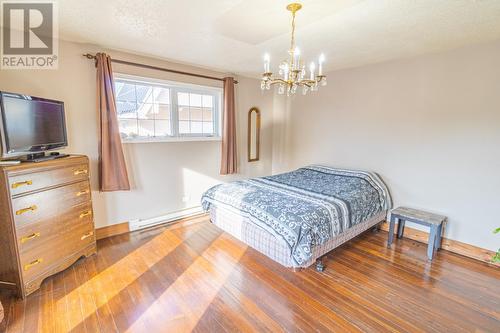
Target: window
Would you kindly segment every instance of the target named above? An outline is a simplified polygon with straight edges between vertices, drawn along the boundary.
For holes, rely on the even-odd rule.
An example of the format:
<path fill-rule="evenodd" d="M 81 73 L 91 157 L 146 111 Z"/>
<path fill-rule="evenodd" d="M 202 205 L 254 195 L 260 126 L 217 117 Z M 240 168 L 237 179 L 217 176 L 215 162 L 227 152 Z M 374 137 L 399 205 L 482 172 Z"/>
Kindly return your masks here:
<path fill-rule="evenodd" d="M 198 86 L 131 77 L 123 75 L 115 75 L 115 92 L 120 132 L 123 142 L 134 142 L 194 140 L 207 140 L 220 138 L 219 130 L 220 126 L 220 105 L 221 89 L 212 87 Z"/>

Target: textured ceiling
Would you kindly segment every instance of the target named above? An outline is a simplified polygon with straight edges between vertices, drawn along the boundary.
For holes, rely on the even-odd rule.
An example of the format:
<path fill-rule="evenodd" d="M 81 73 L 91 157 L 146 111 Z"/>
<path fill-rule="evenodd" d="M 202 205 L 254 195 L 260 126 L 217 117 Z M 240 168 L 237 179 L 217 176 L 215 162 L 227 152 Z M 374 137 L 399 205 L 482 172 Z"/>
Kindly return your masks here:
<path fill-rule="evenodd" d="M 104 47 L 122 50 L 249 76 L 256 76 L 262 71 L 262 55 L 268 51 L 275 67 L 276 61 L 285 58 L 289 42 L 289 13 L 284 9 L 289 1 L 275 0 L 59 0 L 60 38 L 73 41 L 91 43 Z M 418 55 L 500 38 L 500 0 L 303 0 L 304 7 L 297 15 L 297 43 L 307 60 L 314 60 L 321 51 L 327 56 L 326 69 L 332 70 Z"/>

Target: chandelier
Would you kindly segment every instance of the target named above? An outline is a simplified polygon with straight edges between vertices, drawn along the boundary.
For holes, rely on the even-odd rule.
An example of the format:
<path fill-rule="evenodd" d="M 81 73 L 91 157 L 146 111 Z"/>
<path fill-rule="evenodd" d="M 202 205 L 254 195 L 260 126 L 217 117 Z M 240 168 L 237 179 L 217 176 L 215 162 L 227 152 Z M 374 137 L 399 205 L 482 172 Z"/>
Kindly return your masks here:
<path fill-rule="evenodd" d="M 292 13 L 292 20 L 291 45 L 288 52 L 289 58 L 281 62 L 279 66 L 279 77 L 273 77 L 273 74 L 270 70 L 270 57 L 268 53 L 264 57 L 264 73 L 262 74 L 261 87 L 262 90 L 269 90 L 272 85 L 277 85 L 279 94 L 286 94 L 288 96 L 296 93 L 298 87 L 302 87 L 302 93 L 305 95 L 309 91 L 316 91 L 320 83 L 323 87 L 327 84 L 326 77 L 323 73 L 323 63 L 325 59 L 323 54 L 320 55 L 318 61 L 318 73 L 315 75 L 316 64 L 312 61 L 309 66 L 309 78 L 307 75 L 304 62 L 300 56 L 300 50 L 295 45 L 295 13 L 303 7 L 300 3 L 291 3 L 285 8 Z"/>

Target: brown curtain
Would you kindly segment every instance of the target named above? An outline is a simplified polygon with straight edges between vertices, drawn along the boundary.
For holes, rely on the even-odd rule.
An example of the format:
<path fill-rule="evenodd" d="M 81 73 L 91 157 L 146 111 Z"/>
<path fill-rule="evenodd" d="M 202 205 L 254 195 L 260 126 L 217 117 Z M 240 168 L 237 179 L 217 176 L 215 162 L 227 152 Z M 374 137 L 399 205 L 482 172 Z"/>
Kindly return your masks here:
<path fill-rule="evenodd" d="M 0 302 L 0 323 L 3 321 L 4 317 L 4 311 L 1 301 Z"/>
<path fill-rule="evenodd" d="M 114 83 L 111 62 L 111 58 L 103 53 L 96 54 L 97 79 L 97 108 L 99 112 L 100 118 L 99 155 L 99 169 L 100 191 L 109 191 L 130 190 L 130 188 L 126 166 L 124 158 L 119 130 L 114 90 Z"/>
<path fill-rule="evenodd" d="M 222 138 L 222 153 L 220 175 L 233 174 L 237 172 L 237 153 L 236 130 L 236 115 L 235 108 L 234 85 L 234 78 L 230 77 L 226 77 L 224 80 L 224 100 Z"/>

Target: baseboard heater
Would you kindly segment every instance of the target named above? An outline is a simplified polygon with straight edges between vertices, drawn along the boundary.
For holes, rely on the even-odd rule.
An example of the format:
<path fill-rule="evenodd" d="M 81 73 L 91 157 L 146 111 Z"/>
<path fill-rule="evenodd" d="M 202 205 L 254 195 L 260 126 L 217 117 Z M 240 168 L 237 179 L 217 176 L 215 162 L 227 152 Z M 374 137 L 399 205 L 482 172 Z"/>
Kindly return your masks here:
<path fill-rule="evenodd" d="M 203 211 L 201 206 L 198 206 L 175 211 L 165 215 L 148 219 L 138 219 L 129 221 L 129 230 L 134 231 L 162 224 L 166 224 L 173 221 L 178 220 L 182 218 L 185 218 L 196 215 L 201 214 Z"/>

